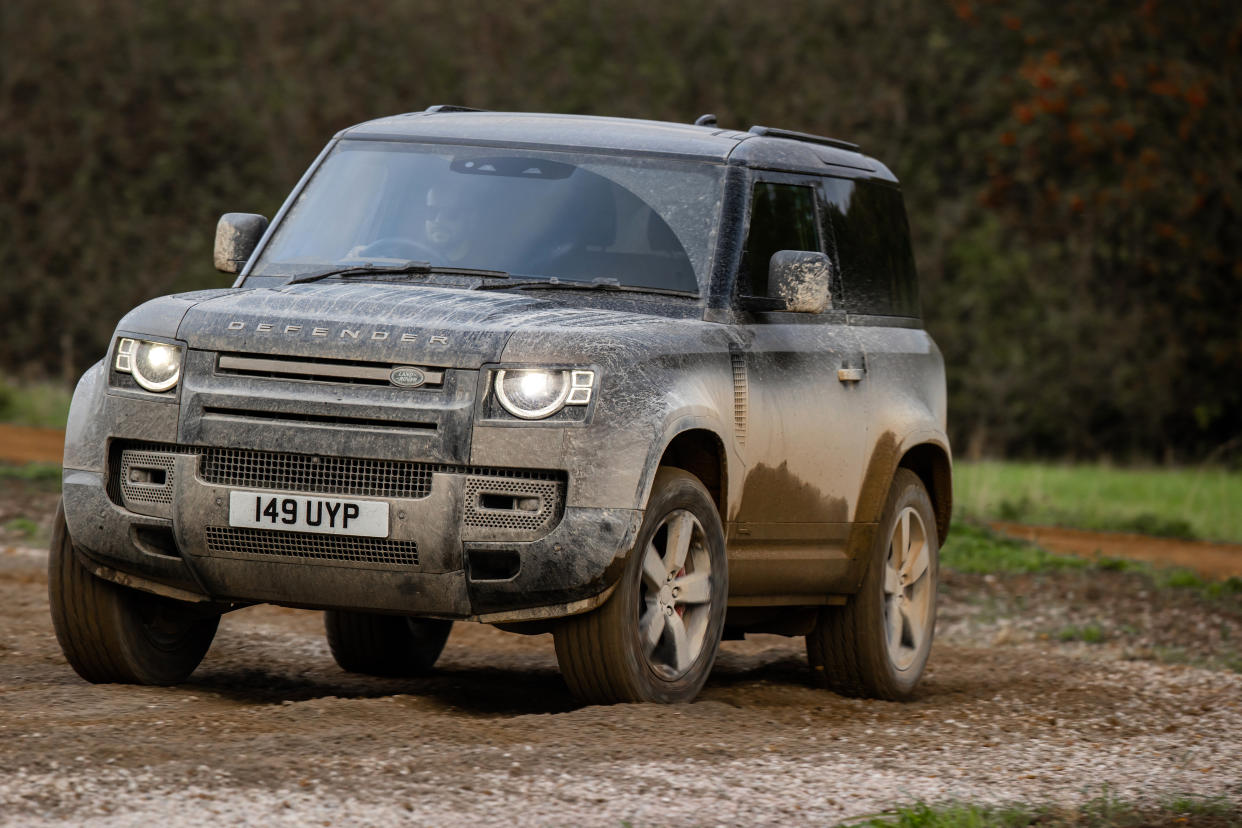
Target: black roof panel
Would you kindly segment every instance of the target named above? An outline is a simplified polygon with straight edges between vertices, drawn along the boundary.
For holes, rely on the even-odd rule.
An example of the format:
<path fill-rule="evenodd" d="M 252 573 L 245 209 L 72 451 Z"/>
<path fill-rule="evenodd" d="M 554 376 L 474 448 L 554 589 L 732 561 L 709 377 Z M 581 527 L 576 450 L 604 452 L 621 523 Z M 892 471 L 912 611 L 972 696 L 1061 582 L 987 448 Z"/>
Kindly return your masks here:
<path fill-rule="evenodd" d="M 780 170 L 828 172 L 832 166 L 869 171 L 873 177 L 896 181 L 883 165 L 834 141 L 832 145 L 800 139 L 800 134 L 774 130 L 764 134 L 679 123 L 609 117 L 559 114 L 456 111 L 446 107 L 439 111 L 406 113 L 365 122 L 342 131 L 343 137 L 522 146 L 548 146 L 676 156 Z"/>

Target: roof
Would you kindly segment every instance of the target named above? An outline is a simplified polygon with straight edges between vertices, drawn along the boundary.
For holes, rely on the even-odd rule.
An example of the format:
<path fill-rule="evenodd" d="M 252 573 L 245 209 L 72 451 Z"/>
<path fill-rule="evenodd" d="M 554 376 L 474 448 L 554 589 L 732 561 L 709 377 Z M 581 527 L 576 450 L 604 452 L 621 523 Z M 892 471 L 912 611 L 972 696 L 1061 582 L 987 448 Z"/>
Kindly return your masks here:
<path fill-rule="evenodd" d="M 805 171 L 833 167 L 851 169 L 864 176 L 897 181 L 883 164 L 848 147 L 844 142 L 764 127 L 748 132 L 682 123 L 582 115 L 464 111 L 445 108 L 439 111 L 406 113 L 365 122 L 344 130 L 341 136 L 354 139 L 419 141 L 519 147 L 550 147 L 678 157 L 742 165 L 762 169 Z"/>

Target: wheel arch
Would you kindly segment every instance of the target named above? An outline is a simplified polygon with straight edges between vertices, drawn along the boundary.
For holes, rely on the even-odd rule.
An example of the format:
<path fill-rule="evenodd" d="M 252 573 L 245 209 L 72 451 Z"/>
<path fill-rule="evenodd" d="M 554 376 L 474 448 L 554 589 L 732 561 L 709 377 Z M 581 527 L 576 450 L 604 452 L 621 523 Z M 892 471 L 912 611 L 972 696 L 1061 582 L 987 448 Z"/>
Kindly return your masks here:
<path fill-rule="evenodd" d="M 937 430 L 918 430 L 901 437 L 893 431 L 886 431 L 876 443 L 869 461 L 860 492 L 856 514 L 849 541 L 850 556 L 863 558 L 873 542 L 874 527 L 880 519 L 895 475 L 899 468 L 907 468 L 917 475 L 927 489 L 936 515 L 937 534 L 942 544 L 947 537 L 952 509 L 951 453 L 945 434 Z"/>
<path fill-rule="evenodd" d="M 670 466 L 681 469 L 697 477 L 709 491 L 722 519 L 726 513 L 728 476 L 724 443 L 716 433 L 707 428 L 689 428 L 678 433 L 668 442 L 656 466 Z"/>
<path fill-rule="evenodd" d="M 661 449 L 651 453 L 643 477 L 639 503 L 646 504 L 658 468 L 666 465 L 681 469 L 696 476 L 708 490 L 723 521 L 727 513 L 729 460 L 725 442 L 711 424 L 699 418 L 681 420 L 668 430 Z"/>
<path fill-rule="evenodd" d="M 909 469 L 918 476 L 927 490 L 935 511 L 937 531 L 940 544 L 944 543 L 948 536 L 951 519 L 953 501 L 951 459 L 945 447 L 933 442 L 924 442 L 912 446 L 902 455 L 897 467 Z"/>

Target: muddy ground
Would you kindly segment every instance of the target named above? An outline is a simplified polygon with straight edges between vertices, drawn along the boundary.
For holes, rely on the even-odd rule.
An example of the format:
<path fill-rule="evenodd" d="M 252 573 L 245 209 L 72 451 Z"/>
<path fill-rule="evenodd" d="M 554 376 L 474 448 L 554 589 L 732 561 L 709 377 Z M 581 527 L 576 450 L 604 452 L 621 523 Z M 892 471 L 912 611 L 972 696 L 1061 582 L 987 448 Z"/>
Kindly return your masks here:
<path fill-rule="evenodd" d="M 477 625 L 457 624 L 433 678 L 384 681 L 344 674 L 330 660 L 318 613 L 258 606 L 226 616 L 207 659 L 186 685 L 169 689 L 87 685 L 65 664 L 51 632 L 41 551 L 12 545 L 0 551 L 0 823 L 17 825 L 304 824 L 706 825 L 807 822 L 829 824 L 915 800 L 1079 802 L 1104 795 L 1149 803 L 1186 793 L 1242 801 L 1242 612 L 1236 599 L 1206 599 L 1191 590 L 1153 590 L 1141 576 L 1113 572 L 1003 578 L 948 575 L 942 591 L 939 637 L 918 699 L 902 704 L 847 699 L 810 687 L 801 641 L 765 635 L 726 644 L 700 701 L 682 706 L 580 707 L 559 679 L 550 636 L 520 637 Z M 42 494 L 20 505 L 27 511 L 52 495 Z"/>

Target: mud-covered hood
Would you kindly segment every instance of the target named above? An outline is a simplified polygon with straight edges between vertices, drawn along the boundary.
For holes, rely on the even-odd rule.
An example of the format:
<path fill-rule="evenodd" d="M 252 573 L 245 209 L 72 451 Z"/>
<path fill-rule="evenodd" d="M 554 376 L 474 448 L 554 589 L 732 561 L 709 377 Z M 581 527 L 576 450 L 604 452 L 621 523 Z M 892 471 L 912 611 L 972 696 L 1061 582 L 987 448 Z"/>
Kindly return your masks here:
<path fill-rule="evenodd" d="M 201 301 L 186 310 L 176 336 L 195 349 L 240 353 L 259 353 L 468 368 L 499 361 L 508 338 L 518 328 L 616 328 L 657 322 L 657 318 L 632 313 L 586 308 L 569 308 L 539 298 L 512 293 L 404 285 L 348 284 L 333 283 L 231 291 Z"/>

